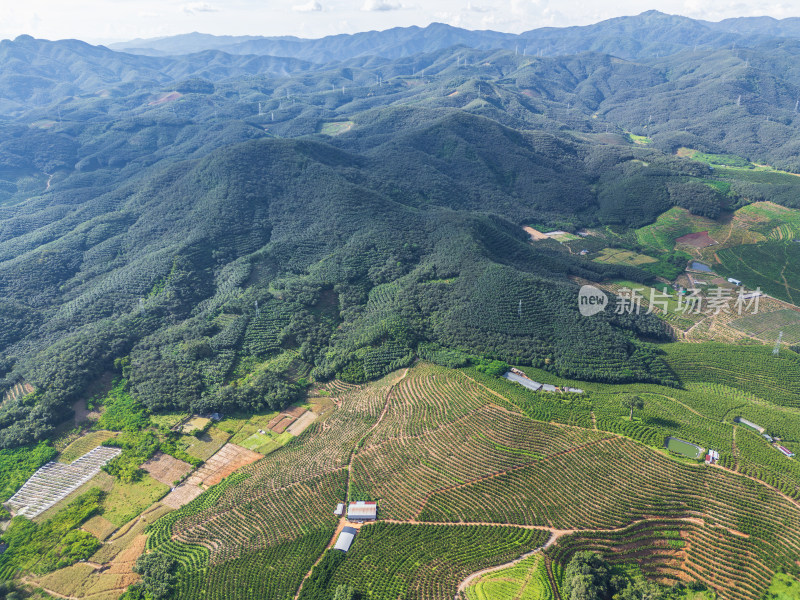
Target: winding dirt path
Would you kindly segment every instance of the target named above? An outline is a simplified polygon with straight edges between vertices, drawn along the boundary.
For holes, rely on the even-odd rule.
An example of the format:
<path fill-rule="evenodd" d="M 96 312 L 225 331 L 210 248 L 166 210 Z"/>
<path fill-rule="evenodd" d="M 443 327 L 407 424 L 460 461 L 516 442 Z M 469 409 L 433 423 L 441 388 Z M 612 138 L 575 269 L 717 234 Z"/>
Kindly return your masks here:
<path fill-rule="evenodd" d="M 513 566 L 536 554 L 544 551 L 557 541 L 559 537 L 563 536 L 567 532 L 556 533 L 554 532 L 550 537 L 545 544 L 533 550 L 523 554 L 514 560 L 504 564 L 486 568 L 470 575 L 461 582 L 458 587 L 459 594 L 465 592 L 470 585 L 478 579 L 490 573 L 502 570 Z"/>
<path fill-rule="evenodd" d="M 364 441 L 379 425 L 388 411 L 391 402 L 394 389 L 405 379 L 410 369 L 406 368 L 399 379 L 391 385 L 387 393 L 385 404 L 377 420 L 353 447 L 347 466 L 347 473 L 346 488 L 348 496 L 344 503 L 346 512 L 349 501 L 350 482 L 352 475 L 352 463 L 358 449 Z M 341 517 L 333 534 L 326 547 L 311 567 L 304 577 L 293 599 L 298 600 L 306 581 L 329 549 L 333 547 L 340 533 L 345 526 L 350 526 L 358 530 L 362 527 L 362 523 L 349 523 L 345 514 Z"/>

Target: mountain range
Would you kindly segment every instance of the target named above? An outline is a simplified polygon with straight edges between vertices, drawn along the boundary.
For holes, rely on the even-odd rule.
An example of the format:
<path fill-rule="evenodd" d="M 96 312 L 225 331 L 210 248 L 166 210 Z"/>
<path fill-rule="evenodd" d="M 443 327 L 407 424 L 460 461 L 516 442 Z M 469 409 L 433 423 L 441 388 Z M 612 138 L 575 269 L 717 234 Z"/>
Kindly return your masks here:
<path fill-rule="evenodd" d="M 577 241 L 574 247 L 550 239 L 531 244 L 523 225 L 546 230 L 601 231 L 618 245 L 636 247 L 635 231 L 675 206 L 710 219 L 759 199 L 799 208 L 798 106 L 800 41 L 793 37 L 797 21 L 735 20 L 715 24 L 650 12 L 582 28 L 536 30 L 517 36 L 434 25 L 312 40 L 186 36 L 105 48 L 73 40 L 47 41 L 24 36 L 0 43 L 0 383 L 6 389 L 24 380 L 37 390 L 0 406 L 0 445 L 12 446 L 44 437 L 70 414 L 70 406 L 100 374 L 121 364 L 137 399 L 152 410 L 222 410 L 276 408 L 300 397 L 309 378 L 365 382 L 425 355 L 452 365 L 472 360 L 500 360 L 538 366 L 572 378 L 613 382 L 642 381 L 678 385 L 656 344 L 671 339 L 671 329 L 654 316 L 605 314 L 589 322 L 579 316 L 574 297 L 581 282 L 652 281 L 685 259 L 665 251 L 649 269 L 586 260 Z M 722 183 L 708 164 L 686 159 L 685 150 L 730 155 L 787 172 L 771 179 L 744 174 Z"/>

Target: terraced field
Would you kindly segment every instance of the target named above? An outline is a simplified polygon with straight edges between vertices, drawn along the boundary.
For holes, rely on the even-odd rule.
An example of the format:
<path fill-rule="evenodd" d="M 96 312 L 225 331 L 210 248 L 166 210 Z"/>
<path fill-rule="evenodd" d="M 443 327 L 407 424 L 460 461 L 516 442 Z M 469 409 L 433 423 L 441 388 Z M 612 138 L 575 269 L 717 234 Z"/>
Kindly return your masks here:
<path fill-rule="evenodd" d="M 732 416 L 747 415 L 770 429 L 800 438 L 800 409 L 771 404 L 754 393 L 775 385 L 778 374 L 797 367 L 793 359 L 772 368 L 756 349 L 742 348 L 750 361 L 762 365 L 763 383 L 743 384 L 722 375 L 727 384 L 691 380 L 701 373 L 688 355 L 670 350 L 666 358 L 686 380 L 687 390 L 638 385 L 646 406 L 631 422 L 619 398 L 632 387 L 582 383 L 588 393 L 574 399 L 568 394 L 537 394 L 472 369 L 458 371 L 422 364 L 366 387 L 331 386 L 337 409 L 298 438 L 216 486 L 151 527 L 148 548 L 175 556 L 182 565 L 176 597 L 188 600 L 203 591 L 206 598 L 285 597 L 296 592 L 307 575 L 301 599 L 321 583 L 312 566 L 322 555 L 328 586 L 348 585 L 375 598 L 453 598 L 460 586 L 467 599 L 490 597 L 486 590 L 511 588 L 515 597 L 549 600 L 555 592 L 540 585 L 551 563 L 555 581 L 564 562 L 578 549 L 593 548 L 621 562 L 638 562 L 646 573 L 664 582 L 697 580 L 719 590 L 721 599 L 760 600 L 778 567 L 789 568 L 800 551 L 800 505 L 787 494 L 799 496 L 797 463 L 782 456 L 761 437 L 731 423 Z M 348 499 L 377 499 L 382 523 L 363 525 L 344 560 L 324 552 L 338 523 L 332 507 Z M 669 456 L 663 448 L 665 430 L 698 444 L 714 444 L 725 457 L 720 468 Z M 557 542 L 522 563 L 462 583 L 473 573 L 510 562 L 541 545 L 551 534 Z M 744 358 L 734 352 L 716 364 L 740 364 Z M 536 379 L 564 385 L 546 372 L 535 372 Z M 696 352 L 715 353 L 715 346 L 697 345 Z"/>

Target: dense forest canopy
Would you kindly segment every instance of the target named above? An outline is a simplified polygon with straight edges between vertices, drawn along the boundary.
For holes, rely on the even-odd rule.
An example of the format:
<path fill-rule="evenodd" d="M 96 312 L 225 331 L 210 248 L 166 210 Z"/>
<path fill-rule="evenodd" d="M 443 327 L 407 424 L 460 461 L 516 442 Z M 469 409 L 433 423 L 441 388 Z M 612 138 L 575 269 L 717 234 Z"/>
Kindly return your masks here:
<path fill-rule="evenodd" d="M 37 390 L 32 395 L 7 397 L 0 408 L 0 447 L 11 447 L 46 436 L 100 373 L 121 368 L 134 397 L 151 411 L 184 409 L 200 412 L 281 407 L 302 397 L 308 379 L 372 380 L 421 356 L 450 364 L 489 359 L 541 367 L 573 379 L 678 384 L 654 343 L 671 339 L 667 326 L 649 314 L 579 316 L 576 299 L 580 281 L 651 281 L 683 255 L 665 256 L 658 269 L 591 262 L 551 239 L 531 244 L 522 224 L 574 231 L 590 226 L 623 233 L 651 222 L 674 205 L 708 218 L 759 199 L 798 207 L 797 178 L 789 172 L 778 184 L 743 175 L 727 181 L 710 165 L 675 155 L 680 148 L 732 155 L 797 173 L 799 75 L 795 66 L 800 49 L 790 29 L 773 30 L 750 23 L 707 24 L 653 12 L 580 29 L 538 31 L 517 36 L 547 48 L 536 56 L 518 50 L 516 35 L 451 31 L 434 45 L 414 46 L 415 28 L 374 34 L 386 43 L 370 57 L 352 52 L 345 37 L 327 62 L 318 58 L 326 42 L 283 41 L 297 51 L 275 56 L 254 49 L 265 40 L 242 40 L 249 52 L 206 46 L 190 54 L 124 53 L 75 41 L 50 42 L 26 37 L 0 43 L 0 392 L 24 380 Z"/>

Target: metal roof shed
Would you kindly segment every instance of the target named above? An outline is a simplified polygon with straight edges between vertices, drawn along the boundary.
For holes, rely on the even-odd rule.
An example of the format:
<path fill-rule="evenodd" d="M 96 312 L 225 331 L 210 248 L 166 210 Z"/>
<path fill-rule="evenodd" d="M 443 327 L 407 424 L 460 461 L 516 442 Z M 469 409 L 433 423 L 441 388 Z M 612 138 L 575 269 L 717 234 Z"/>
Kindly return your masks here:
<path fill-rule="evenodd" d="M 348 508 L 347 519 L 355 521 L 361 521 L 376 520 L 377 516 L 377 502 L 371 502 L 359 501 L 350 503 Z"/>
<path fill-rule="evenodd" d="M 352 543 L 357 532 L 357 530 L 351 527 L 344 527 L 341 532 L 334 547 L 335 550 L 340 550 L 344 552 L 348 551 Z"/>

